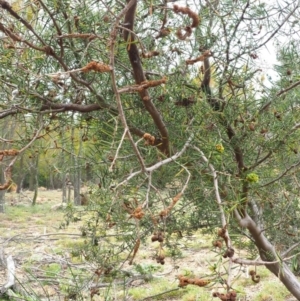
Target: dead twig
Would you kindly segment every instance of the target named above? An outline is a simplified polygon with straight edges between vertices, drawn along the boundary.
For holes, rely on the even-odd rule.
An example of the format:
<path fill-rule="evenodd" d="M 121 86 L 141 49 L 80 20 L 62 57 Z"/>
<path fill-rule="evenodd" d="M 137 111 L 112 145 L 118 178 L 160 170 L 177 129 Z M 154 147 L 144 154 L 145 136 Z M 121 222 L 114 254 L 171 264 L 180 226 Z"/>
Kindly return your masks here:
<path fill-rule="evenodd" d="M 0 289 L 0 295 L 2 295 L 4 294 L 11 288 L 15 285 L 15 264 L 12 255 L 10 255 L 6 258 L 6 262 L 3 263 L 5 266 L 7 270 L 7 281 Z"/>

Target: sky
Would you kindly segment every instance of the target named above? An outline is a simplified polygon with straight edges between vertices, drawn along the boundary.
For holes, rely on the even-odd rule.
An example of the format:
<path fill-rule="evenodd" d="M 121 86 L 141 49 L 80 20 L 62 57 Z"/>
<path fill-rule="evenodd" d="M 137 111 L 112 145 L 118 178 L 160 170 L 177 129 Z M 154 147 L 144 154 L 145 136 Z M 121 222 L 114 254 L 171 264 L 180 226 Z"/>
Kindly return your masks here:
<path fill-rule="evenodd" d="M 257 66 L 257 68 L 262 69 L 262 72 L 258 75 L 265 78 L 264 83 L 268 88 L 272 85 L 271 81 L 275 81 L 279 79 L 279 76 L 274 67 L 280 63 L 277 59 L 277 48 L 276 50 L 274 39 L 271 39 L 266 45 L 257 51 L 258 59 L 253 61 Z M 251 5 L 260 4 L 258 3 L 264 2 L 268 5 L 274 4 L 275 7 L 287 7 L 292 9 L 294 7 L 288 7 L 287 2 L 282 0 L 251 0 Z M 176 1 L 176 5 L 195 7 L 195 0 L 182 0 L 180 1 Z M 289 42 L 289 37 L 285 37 L 276 35 L 280 42 L 280 46 L 283 46 Z M 280 16 L 281 20 L 277 20 L 277 25 L 284 19 L 287 13 L 285 12 Z M 263 37 L 266 33 L 263 28 L 260 33 L 257 37 Z M 172 0 L 168 1 L 172 3 Z M 207 1 L 213 1 L 209 0 Z"/>

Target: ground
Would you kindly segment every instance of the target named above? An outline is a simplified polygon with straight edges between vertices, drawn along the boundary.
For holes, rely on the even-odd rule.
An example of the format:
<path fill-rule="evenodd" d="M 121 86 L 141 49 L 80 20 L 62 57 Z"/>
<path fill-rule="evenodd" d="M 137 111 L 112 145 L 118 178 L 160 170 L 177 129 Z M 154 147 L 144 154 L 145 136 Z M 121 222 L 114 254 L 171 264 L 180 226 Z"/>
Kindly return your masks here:
<path fill-rule="evenodd" d="M 72 257 L 72 249 L 81 239 L 80 223 L 76 223 L 65 229 L 59 228 L 64 218 L 64 210 L 57 208 L 61 205 L 62 191 L 50 191 L 40 188 L 36 206 L 31 206 L 33 192 L 25 191 L 19 195 L 12 193 L 6 195 L 6 212 L 0 215 L 0 251 L 2 247 L 5 256 L 12 255 L 16 266 L 16 281 L 23 291 L 29 296 L 27 300 L 72 300 L 76 298 L 82 300 L 91 300 L 90 291 L 82 287 L 83 294 L 79 298 L 72 292 L 72 288 L 82 286 L 82 283 L 90 283 L 94 281 L 94 266 L 84 262 L 82 258 L 76 261 Z M 167 256 L 165 265 L 157 264 L 153 257 L 158 245 L 150 241 L 140 248 L 133 265 L 124 267 L 124 269 L 135 275 L 145 275 L 130 278 L 121 284 L 117 282 L 110 286 L 103 283 L 98 295 L 93 295 L 93 300 L 118 300 L 139 301 L 144 300 L 191 301 L 220 300 L 212 297 L 212 292 L 221 291 L 221 285 L 217 283 L 212 283 L 203 288 L 191 285 L 179 289 L 177 276 L 181 274 L 189 277 L 199 277 L 211 272 L 211 268 L 219 258 L 212 248 L 212 237 L 198 233 L 194 235 L 177 240 L 182 253 L 175 261 Z M 234 272 L 238 276 L 233 285 L 238 292 L 238 300 L 267 301 L 295 301 L 296 299 L 289 294 L 279 280 L 263 267 L 258 267 L 257 272 L 261 277 L 260 283 L 253 283 L 246 270 L 236 266 Z M 6 281 L 6 271 L 4 267 L 0 268 L 0 288 Z M 153 277 L 149 278 L 150 273 Z"/>

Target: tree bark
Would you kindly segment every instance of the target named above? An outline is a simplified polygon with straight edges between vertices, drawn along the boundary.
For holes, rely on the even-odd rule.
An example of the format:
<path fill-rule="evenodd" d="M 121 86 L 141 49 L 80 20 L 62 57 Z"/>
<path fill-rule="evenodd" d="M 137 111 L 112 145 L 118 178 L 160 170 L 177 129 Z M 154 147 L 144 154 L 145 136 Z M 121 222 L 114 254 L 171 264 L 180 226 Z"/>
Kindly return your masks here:
<path fill-rule="evenodd" d="M 32 206 L 36 205 L 36 201 L 38 194 L 38 188 L 39 184 L 38 177 L 38 170 L 39 158 L 39 154 L 37 154 L 35 163 L 34 168 L 34 194 L 32 204 Z"/>
<path fill-rule="evenodd" d="M 68 185 L 69 175 L 67 171 L 68 169 L 65 167 L 66 163 L 67 157 L 64 150 L 63 151 L 62 149 L 60 159 L 60 163 L 62 167 L 61 179 L 62 183 L 61 182 L 62 194 L 62 203 L 68 203 L 66 202 L 70 200 L 67 199 L 67 193 Z M 61 141 L 60 141 L 63 150 L 65 148 L 65 134 L 66 130 L 65 127 L 63 127 L 60 133 L 60 137 Z"/>
<path fill-rule="evenodd" d="M 236 213 L 240 226 L 248 229 L 253 239 L 255 244 L 258 249 L 260 256 L 263 261 L 267 261 L 271 262 L 274 261 L 278 261 L 273 264 L 267 264 L 266 267 L 269 270 L 281 281 L 290 292 L 293 296 L 300 300 L 300 283 L 297 278 L 292 272 L 286 264 L 278 255 L 274 247 L 270 242 L 265 236 L 262 231 L 248 214 L 244 214 L 244 217 L 240 217 L 238 213 Z"/>
<path fill-rule="evenodd" d="M 66 180 L 67 182 L 67 176 L 65 172 L 66 171 L 63 171 L 62 176 L 62 203 L 66 203 L 67 201 L 67 185 Z"/>
<path fill-rule="evenodd" d="M 146 81 L 146 79 L 142 65 L 141 61 L 138 47 L 134 41 L 136 36 L 129 32 L 134 30 L 135 15 L 138 1 L 135 1 L 133 5 L 129 8 L 125 16 L 124 27 L 128 28 L 131 31 L 124 30 L 123 33 L 124 40 L 128 43 L 127 50 L 128 55 L 132 68 L 133 74 L 136 84 L 139 84 Z M 164 154 L 169 157 L 170 155 L 169 136 L 167 128 L 159 111 L 154 104 L 151 99 L 147 89 L 145 89 L 141 91 L 140 90 L 139 94 L 142 101 L 146 110 L 147 110 L 160 134 L 160 138 L 156 138 L 155 144 L 160 150 Z M 127 0 L 128 4 L 131 0 Z"/>
<path fill-rule="evenodd" d="M 23 190 L 22 189 L 24 178 L 24 158 L 23 154 L 21 154 L 20 159 L 20 168 L 19 168 L 16 181 L 17 187 L 16 193 L 20 194 L 19 193 Z"/>
<path fill-rule="evenodd" d="M 0 213 L 5 213 L 5 194 L 6 190 L 0 190 Z M 0 183 L 4 183 L 5 179 L 4 178 L 4 168 L 6 168 L 2 165 L 1 164 L 0 171 Z"/>
<path fill-rule="evenodd" d="M 5 191 L 1 190 L 0 193 L 0 213 L 5 213 Z"/>
<path fill-rule="evenodd" d="M 77 206 L 81 205 L 80 188 L 81 179 L 80 160 L 79 156 L 81 155 L 82 147 L 82 143 L 81 134 L 80 132 L 79 143 L 79 147 L 78 154 L 76 154 L 76 152 L 74 142 L 75 139 L 73 139 L 71 144 L 71 148 L 73 155 L 73 166 L 72 164 L 73 172 L 72 178 L 74 193 L 74 205 L 78 205 Z M 74 138 L 75 134 L 74 128 L 72 128 L 72 138 L 73 136 Z"/>

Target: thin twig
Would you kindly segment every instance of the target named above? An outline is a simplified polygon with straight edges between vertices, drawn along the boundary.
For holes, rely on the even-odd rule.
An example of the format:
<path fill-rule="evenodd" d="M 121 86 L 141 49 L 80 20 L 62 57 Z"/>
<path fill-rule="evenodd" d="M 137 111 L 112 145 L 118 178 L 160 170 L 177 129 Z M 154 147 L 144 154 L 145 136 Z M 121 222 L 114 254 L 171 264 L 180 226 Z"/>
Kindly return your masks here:
<path fill-rule="evenodd" d="M 125 128 L 120 142 L 116 151 L 116 153 L 111 164 L 109 168 L 109 171 L 112 172 L 116 162 L 118 155 L 124 140 L 128 130 L 128 128 Z"/>
<path fill-rule="evenodd" d="M 291 170 L 296 167 L 300 165 L 300 161 L 292 165 L 284 171 L 281 175 L 269 182 L 265 184 L 260 186 L 260 187 L 264 187 L 274 183 L 275 182 L 276 182 L 283 177 Z"/>
<path fill-rule="evenodd" d="M 161 161 L 155 164 L 150 167 L 146 168 L 146 171 L 149 172 L 153 171 L 166 164 L 176 160 L 178 158 L 183 154 L 190 145 L 191 142 L 194 137 L 193 133 L 188 139 L 182 149 L 178 152 L 172 156 Z"/>
<path fill-rule="evenodd" d="M 91 39 L 96 39 L 98 36 L 94 34 L 87 34 L 75 33 L 72 33 L 68 34 L 59 35 L 55 38 L 59 39 L 60 38 L 74 38 Z"/>
<path fill-rule="evenodd" d="M 204 154 L 198 147 L 194 146 L 192 147 L 199 152 L 203 161 L 207 164 L 208 164 L 209 167 L 213 176 L 214 187 L 217 204 L 218 204 L 221 215 L 221 219 L 222 227 L 225 228 L 227 223 L 226 224 L 226 219 L 224 210 L 223 209 L 221 197 L 219 193 L 218 181 L 217 177 L 217 173 L 213 165 L 212 165 Z"/>
<path fill-rule="evenodd" d="M 281 255 L 284 259 L 289 253 L 300 245 L 300 242 L 298 242 L 293 245 L 291 247 L 281 254 Z"/>
<path fill-rule="evenodd" d="M 285 25 L 289 18 L 292 16 L 299 6 L 299 3 L 300 1 L 298 0 L 298 2 L 295 6 L 294 8 L 286 17 L 281 23 L 276 30 L 273 31 L 273 32 L 265 41 L 253 48 L 253 50 L 256 50 L 260 48 L 269 42 L 279 31 L 283 25 Z"/>
<path fill-rule="evenodd" d="M 172 156 L 161 161 L 149 167 L 145 168 L 144 172 L 146 173 L 150 173 L 164 165 L 174 161 L 180 157 L 186 150 L 189 147 L 194 135 L 191 135 L 181 150 Z M 116 189 L 120 186 L 126 184 L 129 180 L 143 172 L 143 170 L 139 170 L 130 174 L 127 178 L 118 184 L 115 188 Z"/>
<path fill-rule="evenodd" d="M 116 99 L 118 109 L 121 121 L 129 139 L 131 144 L 140 164 L 143 171 L 144 171 L 146 167 L 143 159 L 141 155 L 139 150 L 135 144 L 132 136 L 129 130 L 123 107 L 121 100 L 120 93 L 118 92 L 118 88 L 116 82 L 116 77 L 114 68 L 115 64 L 115 46 L 117 34 L 117 30 L 121 19 L 131 7 L 135 2 L 135 0 L 131 0 L 125 7 L 119 14 L 116 18 L 116 20 L 113 25 L 111 30 L 110 37 L 110 66 L 112 67 L 111 76 L 112 82 L 112 86 Z"/>
<path fill-rule="evenodd" d="M 207 164 L 210 170 L 213 177 L 214 188 L 216 200 L 217 202 L 221 217 L 222 228 L 225 230 L 225 234 L 227 247 L 228 249 L 231 248 L 231 241 L 227 227 L 226 217 L 222 204 L 221 196 L 220 196 L 218 184 L 218 177 L 217 172 L 214 167 L 209 161 L 207 157 L 205 155 L 198 147 L 194 146 L 192 147 L 199 152 L 201 156 L 203 161 Z M 228 270 L 228 276 L 226 284 L 229 289 L 231 286 L 231 282 L 232 272 L 231 274 L 232 266 L 232 259 L 233 258 L 229 257 Z"/>
<path fill-rule="evenodd" d="M 145 201 L 142 206 L 144 209 L 145 207 L 148 208 L 149 201 L 149 197 L 152 185 L 152 172 L 150 172 L 148 176 L 148 183 L 147 190 L 146 194 Z"/>
<path fill-rule="evenodd" d="M 279 96 L 285 93 L 299 85 L 300 85 L 300 81 L 299 81 L 295 83 L 294 83 L 285 89 L 282 90 L 277 93 L 276 96 Z"/>

